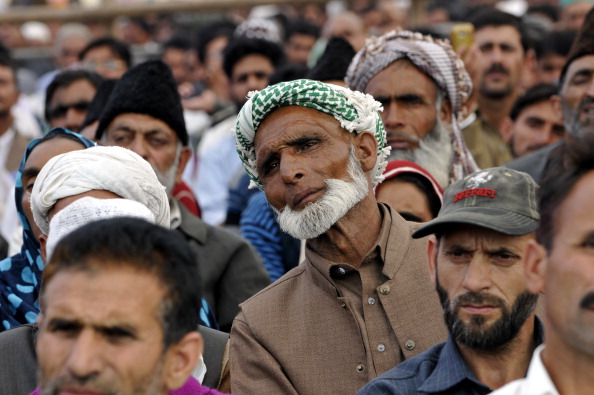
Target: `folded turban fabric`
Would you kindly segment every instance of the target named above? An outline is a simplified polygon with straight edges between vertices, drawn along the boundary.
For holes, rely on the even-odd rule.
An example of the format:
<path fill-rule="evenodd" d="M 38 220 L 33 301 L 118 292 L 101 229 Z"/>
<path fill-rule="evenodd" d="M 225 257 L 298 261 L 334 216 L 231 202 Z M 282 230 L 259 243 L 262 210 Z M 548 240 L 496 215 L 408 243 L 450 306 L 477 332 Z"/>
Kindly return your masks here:
<path fill-rule="evenodd" d="M 385 158 L 389 155 L 390 147 L 386 145 L 386 133 L 379 112 L 383 110 L 381 104 L 374 100 L 372 96 L 335 85 L 327 84 L 312 80 L 302 79 L 272 85 L 258 92 L 250 92 L 248 100 L 239 113 L 237 118 L 235 132 L 237 151 L 251 180 L 251 186 L 263 187 L 257 172 L 254 140 L 257 129 L 266 116 L 276 109 L 287 106 L 301 106 L 310 108 L 333 116 L 346 131 L 357 134 L 366 131 L 373 133 L 378 143 L 377 159 L 375 167 L 370 174 L 374 186 L 383 180 L 382 174 L 387 163 Z"/>
<path fill-rule="evenodd" d="M 434 40 L 432 37 L 409 31 L 391 31 L 382 36 L 368 39 L 365 46 L 354 57 L 349 67 L 345 79 L 349 88 L 364 92 L 370 79 L 395 61 L 402 59 L 407 59 L 434 81 L 440 90 L 444 92 L 452 108 L 452 116 L 450 137 L 454 151 L 454 156 L 450 170 L 450 176 L 451 182 L 479 170 L 472 155 L 465 144 L 458 122 L 463 116 L 463 106 L 472 93 L 472 81 L 464 66 L 463 62 L 453 50 L 448 41 L 440 40 Z"/>
<path fill-rule="evenodd" d="M 154 171 L 148 162 L 132 151 L 121 147 L 96 146 L 86 150 L 74 151 L 54 157 L 43 167 L 35 181 L 31 197 L 31 206 L 35 221 L 43 233 L 47 235 L 49 230 L 48 212 L 56 203 L 60 199 L 94 190 L 104 190 L 109 191 L 124 198 L 136 201 L 147 207 L 154 215 L 156 224 L 169 228 L 170 215 L 168 199 L 165 191 L 165 187 L 160 184 Z"/>
<path fill-rule="evenodd" d="M 86 196 L 73 202 L 55 214 L 50 222 L 48 235 L 46 245 L 46 261 L 49 261 L 57 244 L 61 239 L 75 230 L 90 222 L 105 219 L 121 217 L 131 217 L 143 219 L 151 223 L 155 223 L 155 216 L 146 206 L 133 200 L 123 199 L 100 199 L 89 196 Z"/>

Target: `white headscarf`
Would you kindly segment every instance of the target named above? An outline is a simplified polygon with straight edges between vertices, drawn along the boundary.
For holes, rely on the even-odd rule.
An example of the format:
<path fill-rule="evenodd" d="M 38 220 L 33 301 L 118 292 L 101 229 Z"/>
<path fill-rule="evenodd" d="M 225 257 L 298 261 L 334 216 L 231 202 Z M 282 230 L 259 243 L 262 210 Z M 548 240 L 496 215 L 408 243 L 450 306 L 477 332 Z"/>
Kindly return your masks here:
<path fill-rule="evenodd" d="M 109 191 L 124 198 L 136 201 L 147 207 L 154 215 L 156 224 L 169 227 L 170 215 L 168 199 L 164 186 L 160 184 L 154 171 L 148 162 L 132 151 L 121 147 L 114 147 L 97 146 L 88 149 L 69 152 L 52 158 L 41 170 L 35 181 L 31 198 L 31 206 L 35 221 L 43 233 L 47 235 L 49 231 L 48 213 L 58 200 L 64 198 L 95 190 L 104 190 Z"/>
<path fill-rule="evenodd" d="M 50 222 L 46 246 L 46 260 L 49 260 L 57 244 L 61 239 L 75 230 L 90 222 L 104 219 L 122 217 L 129 217 L 140 218 L 155 224 L 155 216 L 147 207 L 142 204 L 132 200 L 124 199 L 100 199 L 89 196 L 86 196 L 75 201 L 56 213 Z"/>

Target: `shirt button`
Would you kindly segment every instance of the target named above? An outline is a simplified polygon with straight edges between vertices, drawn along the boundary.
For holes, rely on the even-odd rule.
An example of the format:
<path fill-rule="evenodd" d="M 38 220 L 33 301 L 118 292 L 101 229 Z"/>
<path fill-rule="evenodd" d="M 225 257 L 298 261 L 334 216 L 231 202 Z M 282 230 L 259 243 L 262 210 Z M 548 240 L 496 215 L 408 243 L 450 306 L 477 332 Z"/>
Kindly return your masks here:
<path fill-rule="evenodd" d="M 380 352 L 384 352 L 385 350 L 385 346 L 384 344 L 380 344 L 377 346 L 377 350 Z"/>
<path fill-rule="evenodd" d="M 344 302 L 342 302 L 341 305 L 342 308 L 346 309 L 346 303 Z"/>
<path fill-rule="evenodd" d="M 375 299 L 373 297 L 369 297 L 368 300 L 368 304 L 370 305 L 374 305 L 375 303 Z"/>
<path fill-rule="evenodd" d="M 365 368 L 364 369 L 364 365 L 360 364 L 356 367 L 357 372 L 363 372 Z"/>
<path fill-rule="evenodd" d="M 347 274 L 346 273 L 346 270 L 344 268 L 340 267 L 337 270 L 338 274 L 343 275 Z"/>
<path fill-rule="evenodd" d="M 382 285 L 380 288 L 380 293 L 384 295 L 388 295 L 390 292 L 390 287 L 387 285 Z"/>
<path fill-rule="evenodd" d="M 407 340 L 405 343 L 405 348 L 410 351 L 414 349 L 416 345 L 414 341 L 410 340 Z"/>

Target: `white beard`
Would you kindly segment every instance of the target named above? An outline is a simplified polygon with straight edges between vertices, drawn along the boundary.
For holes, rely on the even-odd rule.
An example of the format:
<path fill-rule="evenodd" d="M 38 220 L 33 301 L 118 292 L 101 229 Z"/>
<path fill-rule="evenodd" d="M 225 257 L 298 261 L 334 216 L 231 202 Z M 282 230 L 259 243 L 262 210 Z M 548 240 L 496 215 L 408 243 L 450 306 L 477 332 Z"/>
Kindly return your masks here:
<path fill-rule="evenodd" d="M 168 197 L 171 198 L 173 197 L 172 192 L 174 187 L 176 183 L 176 177 L 178 169 L 179 160 L 181 155 L 181 145 L 177 147 L 176 156 L 174 162 L 170 168 L 163 172 L 160 171 L 153 163 L 149 162 L 149 163 L 155 172 L 158 180 L 162 185 L 166 187 L 166 192 Z"/>
<path fill-rule="evenodd" d="M 298 239 L 313 239 L 323 234 L 348 213 L 351 209 L 368 195 L 369 189 L 367 178 L 354 152 L 354 148 L 352 146 L 349 158 L 348 171 L 351 181 L 332 179 L 326 180 L 327 192 L 318 200 L 308 204 L 301 210 L 293 210 L 287 205 L 280 213 L 276 210 L 278 215 L 277 219 L 282 230 Z"/>
<path fill-rule="evenodd" d="M 427 170 L 436 180 L 439 184 L 444 189 L 448 186 L 450 181 L 449 176 L 453 150 L 449 132 L 438 116 L 434 128 L 420 141 L 420 146 L 414 150 L 392 150 L 390 155 L 389 160 L 407 160 L 415 163 Z"/>

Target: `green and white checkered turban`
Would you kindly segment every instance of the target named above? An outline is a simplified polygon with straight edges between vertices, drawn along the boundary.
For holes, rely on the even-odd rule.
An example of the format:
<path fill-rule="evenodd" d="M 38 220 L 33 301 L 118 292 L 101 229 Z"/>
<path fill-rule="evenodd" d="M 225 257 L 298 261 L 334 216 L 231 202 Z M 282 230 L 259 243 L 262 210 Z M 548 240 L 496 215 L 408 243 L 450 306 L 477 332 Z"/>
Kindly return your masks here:
<path fill-rule="evenodd" d="M 251 180 L 250 186 L 263 187 L 257 173 L 254 143 L 255 135 L 261 123 L 270 113 L 279 108 L 287 106 L 301 106 L 311 108 L 333 116 L 340 123 L 341 127 L 352 133 L 368 131 L 373 133 L 378 143 L 377 162 L 370 174 L 374 186 L 383 180 L 382 174 L 387 164 L 386 159 L 390 151 L 390 147 L 386 145 L 386 133 L 379 112 L 384 110 L 380 103 L 374 100 L 372 96 L 335 85 L 328 84 L 312 80 L 302 79 L 272 85 L 260 91 L 249 92 L 248 100 L 239 112 L 236 123 L 235 132 L 237 151 Z"/>

